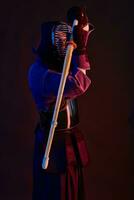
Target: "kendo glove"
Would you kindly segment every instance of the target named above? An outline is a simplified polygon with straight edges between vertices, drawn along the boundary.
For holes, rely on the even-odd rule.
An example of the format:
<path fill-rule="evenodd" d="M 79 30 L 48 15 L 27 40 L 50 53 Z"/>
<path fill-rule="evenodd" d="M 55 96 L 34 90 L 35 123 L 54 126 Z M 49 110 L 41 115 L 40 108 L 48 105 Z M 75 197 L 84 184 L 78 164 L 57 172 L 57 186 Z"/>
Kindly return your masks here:
<path fill-rule="evenodd" d="M 87 46 L 88 38 L 90 32 L 89 31 L 89 27 L 88 18 L 86 13 L 86 9 L 83 7 L 79 7 L 75 6 L 77 7 L 73 7 L 68 10 L 67 15 L 67 22 L 72 26 L 74 20 L 77 19 L 78 21 L 78 25 L 74 27 L 73 34 L 73 39 L 76 44 L 77 44 L 77 48 L 74 51 L 75 54 L 80 55 L 85 54 L 87 50 Z"/>

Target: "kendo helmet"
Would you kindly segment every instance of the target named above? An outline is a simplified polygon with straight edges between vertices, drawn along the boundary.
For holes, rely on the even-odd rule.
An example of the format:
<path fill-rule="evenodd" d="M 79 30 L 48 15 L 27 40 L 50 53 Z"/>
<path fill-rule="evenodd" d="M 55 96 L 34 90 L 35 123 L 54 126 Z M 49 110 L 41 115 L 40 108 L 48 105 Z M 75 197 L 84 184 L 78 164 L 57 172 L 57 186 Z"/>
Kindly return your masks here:
<path fill-rule="evenodd" d="M 61 69 L 63 66 L 63 62 L 65 57 L 67 46 L 67 41 L 69 41 L 71 34 L 71 30 L 72 32 L 71 26 L 64 22 L 56 21 L 51 21 L 49 22 L 44 22 L 41 26 L 41 37 L 39 45 L 36 49 L 34 47 L 34 52 L 41 58 L 43 62 L 47 64 L 51 67 L 53 67 L 57 70 Z"/>

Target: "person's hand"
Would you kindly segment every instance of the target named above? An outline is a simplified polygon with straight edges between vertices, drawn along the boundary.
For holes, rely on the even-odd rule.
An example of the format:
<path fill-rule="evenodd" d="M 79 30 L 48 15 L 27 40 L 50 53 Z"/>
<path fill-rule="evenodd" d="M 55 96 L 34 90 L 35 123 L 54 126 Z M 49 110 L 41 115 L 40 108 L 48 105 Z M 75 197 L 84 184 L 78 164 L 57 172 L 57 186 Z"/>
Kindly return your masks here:
<path fill-rule="evenodd" d="M 73 32 L 73 41 L 76 43 L 77 47 L 75 50 L 75 53 L 76 51 L 79 55 L 84 54 L 85 54 L 87 49 L 87 45 L 89 33 L 89 29 L 87 30 L 85 30 L 78 25 L 79 26 L 75 26 Z"/>
<path fill-rule="evenodd" d="M 67 20 L 70 25 L 72 25 L 74 20 L 77 19 L 78 21 L 78 25 L 74 27 L 73 34 L 73 39 L 77 46 L 77 49 L 76 47 L 75 52 L 77 52 L 77 54 L 84 54 L 86 51 L 87 44 L 89 33 L 89 29 L 88 18 L 86 13 L 86 9 L 83 7 L 73 7 L 69 9 L 67 13 Z"/>
<path fill-rule="evenodd" d="M 67 16 L 66 16 L 68 24 L 72 26 L 74 20 L 77 19 L 78 21 L 78 26 L 82 28 L 86 26 L 88 23 L 88 18 L 87 16 L 85 7 L 81 7 L 76 6 L 72 7 L 67 11 Z"/>

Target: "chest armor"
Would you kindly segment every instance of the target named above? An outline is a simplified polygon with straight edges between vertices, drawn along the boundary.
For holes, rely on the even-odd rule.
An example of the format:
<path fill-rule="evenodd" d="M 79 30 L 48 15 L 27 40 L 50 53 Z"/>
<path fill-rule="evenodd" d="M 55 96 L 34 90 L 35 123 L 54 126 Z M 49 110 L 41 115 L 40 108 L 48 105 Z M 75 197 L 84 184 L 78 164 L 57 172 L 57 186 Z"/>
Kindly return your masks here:
<path fill-rule="evenodd" d="M 79 121 L 78 110 L 78 104 L 76 99 L 72 99 L 74 100 L 63 100 L 61 104 L 60 111 L 58 115 L 57 125 L 56 130 L 65 130 L 70 129 L 78 125 Z M 54 110 L 54 105 L 51 105 L 48 111 L 47 112 L 41 111 L 40 114 L 40 122 L 41 128 L 49 128 L 51 124 L 52 119 Z"/>

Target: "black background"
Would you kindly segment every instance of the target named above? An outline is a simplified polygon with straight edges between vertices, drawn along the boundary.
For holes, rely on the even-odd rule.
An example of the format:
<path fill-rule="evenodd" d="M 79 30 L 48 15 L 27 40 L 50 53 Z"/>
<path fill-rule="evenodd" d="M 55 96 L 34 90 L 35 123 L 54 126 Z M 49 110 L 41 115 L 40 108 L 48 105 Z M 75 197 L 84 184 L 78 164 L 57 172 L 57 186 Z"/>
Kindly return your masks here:
<path fill-rule="evenodd" d="M 0 70 L 0 199 L 5 200 L 27 200 L 31 199 L 32 187 L 32 159 L 34 140 L 33 132 L 38 116 L 27 83 L 27 73 L 29 65 L 35 60 L 31 50 L 33 42 L 38 44 L 40 25 L 43 21 L 54 20 L 65 20 L 66 12 L 70 6 L 85 4 L 87 7 L 87 12 L 90 20 L 95 26 L 95 31 L 90 35 L 89 48 L 89 55 L 91 66 L 90 76 L 92 83 L 89 89 L 84 96 L 79 97 L 80 118 L 81 122 L 80 126 L 85 135 L 90 153 L 91 160 L 90 167 L 85 170 L 86 193 L 89 200 L 124 200 L 133 199 L 133 160 L 134 129 L 128 125 L 128 117 L 134 107 L 133 76 L 134 71 L 133 66 L 133 7 L 131 2 L 118 0 L 86 1 L 58 1 L 50 0 L 44 1 L 40 0 L 36 1 L 19 1 L 15 0 L 9 1 L 4 0 L 0 6 Z"/>

